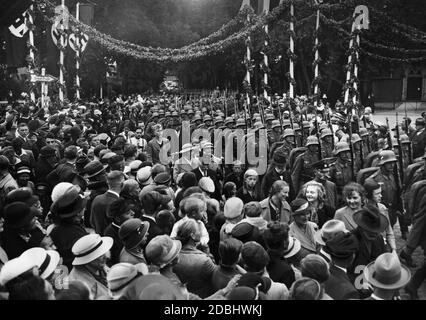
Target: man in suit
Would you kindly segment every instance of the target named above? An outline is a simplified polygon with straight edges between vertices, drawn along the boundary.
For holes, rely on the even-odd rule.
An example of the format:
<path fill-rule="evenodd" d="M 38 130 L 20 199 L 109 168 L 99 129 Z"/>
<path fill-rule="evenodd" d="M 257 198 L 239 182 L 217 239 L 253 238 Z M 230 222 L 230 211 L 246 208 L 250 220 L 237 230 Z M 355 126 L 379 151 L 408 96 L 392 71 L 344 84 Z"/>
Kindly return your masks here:
<path fill-rule="evenodd" d="M 165 160 L 161 159 L 161 155 L 162 149 L 164 145 L 170 142 L 162 136 L 163 130 L 161 124 L 157 124 L 152 127 L 154 135 L 154 137 L 148 142 L 146 150 L 147 156 L 147 161 L 148 161 L 154 164 L 161 163 Z M 167 154 L 170 155 L 170 149 Z"/>
<path fill-rule="evenodd" d="M 198 183 L 202 177 L 210 177 L 213 181 L 215 186 L 215 190 L 213 194 L 212 193 L 212 198 L 217 199 L 215 200 L 221 201 L 221 186 L 218 179 L 217 174 L 217 173 L 209 168 L 210 161 L 213 161 L 213 159 L 209 160 L 208 156 L 205 155 L 204 157 L 200 157 L 199 160 L 199 167 L 191 171 L 195 174 Z"/>
<path fill-rule="evenodd" d="M 110 205 L 116 200 L 120 198 L 120 194 L 124 180 L 124 174 L 119 171 L 111 171 L 107 176 L 107 183 L 109 189 L 104 193 L 94 198 L 91 208 L 90 222 L 96 233 L 103 235 L 106 227 L 112 222 L 107 215 L 108 210 Z"/>
<path fill-rule="evenodd" d="M 329 254 L 331 259 L 330 268 L 330 277 L 324 284 L 325 292 L 335 300 L 340 300 L 359 299 L 359 293 L 350 280 L 347 273 L 347 269 L 352 263 L 359 246 L 356 237 L 350 233 L 341 232 L 326 242 L 326 246 L 324 247 L 324 251 Z"/>

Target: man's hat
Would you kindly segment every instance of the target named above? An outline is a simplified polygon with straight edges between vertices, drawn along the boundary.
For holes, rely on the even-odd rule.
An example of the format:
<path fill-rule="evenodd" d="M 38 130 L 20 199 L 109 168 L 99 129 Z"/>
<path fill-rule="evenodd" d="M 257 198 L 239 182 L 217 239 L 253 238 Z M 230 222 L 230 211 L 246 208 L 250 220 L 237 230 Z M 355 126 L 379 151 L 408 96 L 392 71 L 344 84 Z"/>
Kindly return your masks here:
<path fill-rule="evenodd" d="M 331 239 L 337 234 L 341 232 L 347 232 L 345 225 L 342 221 L 333 219 L 328 221 L 323 225 L 321 229 L 316 232 L 314 237 L 317 243 L 323 246 L 325 246 L 327 241 Z"/>
<path fill-rule="evenodd" d="M 301 244 L 299 240 L 291 236 L 289 236 L 289 239 L 288 246 L 284 252 L 283 253 L 283 257 L 287 259 L 288 258 L 290 258 L 296 255 L 301 249 Z"/>
<path fill-rule="evenodd" d="M 0 286 L 4 286 L 10 281 L 17 278 L 23 274 L 38 266 L 37 265 L 36 261 L 29 258 L 30 257 L 24 257 L 20 256 L 10 260 L 6 262 L 0 271 Z"/>
<path fill-rule="evenodd" d="M 84 176 L 84 177 L 89 179 L 96 176 L 101 173 L 104 172 L 108 165 L 103 165 L 100 161 L 96 160 L 89 162 L 84 168 L 85 175 Z"/>
<path fill-rule="evenodd" d="M 32 189 L 27 187 L 25 187 L 21 188 L 15 189 L 9 192 L 6 197 L 6 203 L 21 202 L 25 203 L 30 207 L 39 201 L 39 197 L 36 195 L 34 195 Z"/>
<path fill-rule="evenodd" d="M 353 218 L 356 224 L 362 229 L 370 232 L 379 234 L 385 230 L 388 224 L 388 221 L 386 217 L 380 213 L 379 209 L 375 206 L 367 205 L 360 210 L 354 213 Z"/>
<path fill-rule="evenodd" d="M 357 238 L 352 233 L 346 232 L 342 232 L 335 234 L 332 238 L 328 239 L 325 243 L 324 251 L 331 255 L 331 257 L 338 259 L 345 260 L 350 258 L 354 253 L 358 252 L 359 248 L 359 244 Z"/>
<path fill-rule="evenodd" d="M 146 166 L 144 167 L 139 169 L 137 172 L 136 178 L 139 183 L 144 186 L 150 184 L 153 180 L 152 181 L 151 170 L 151 166 Z"/>
<path fill-rule="evenodd" d="M 398 257 L 396 253 L 385 253 L 377 257 L 375 261 L 368 264 L 364 271 L 364 276 L 367 281 L 374 287 L 386 290 L 394 290 L 399 289 L 403 287 L 410 281 L 411 277 L 411 273 L 409 269 L 405 266 L 401 264 Z"/>
<path fill-rule="evenodd" d="M 282 151 L 278 150 L 276 150 L 273 155 L 273 163 L 276 165 L 285 165 L 287 160 L 284 153 Z"/>
<path fill-rule="evenodd" d="M 157 185 L 164 185 L 170 182 L 171 180 L 171 175 L 167 172 L 163 172 L 155 176 L 154 181 Z"/>
<path fill-rule="evenodd" d="M 202 177 L 199 182 L 198 185 L 202 190 L 208 193 L 214 193 L 215 189 L 215 186 L 213 180 L 209 177 Z"/>

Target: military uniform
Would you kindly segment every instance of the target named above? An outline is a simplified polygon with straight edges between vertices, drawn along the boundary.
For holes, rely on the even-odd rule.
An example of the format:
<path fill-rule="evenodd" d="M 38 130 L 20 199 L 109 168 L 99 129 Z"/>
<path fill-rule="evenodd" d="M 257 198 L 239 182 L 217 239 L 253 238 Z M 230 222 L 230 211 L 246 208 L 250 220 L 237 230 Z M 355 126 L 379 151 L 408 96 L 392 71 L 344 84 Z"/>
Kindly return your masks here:
<path fill-rule="evenodd" d="M 339 204 L 343 203 L 342 195 L 343 187 L 348 183 L 354 180 L 353 177 L 351 165 L 350 163 L 344 163 L 339 157 L 336 162 L 330 166 L 330 173 L 329 171 L 331 181 L 335 183 L 337 190 L 338 198 L 338 202 Z"/>
<path fill-rule="evenodd" d="M 308 149 L 306 152 L 300 155 L 296 158 L 292 172 L 292 179 L 295 191 L 298 192 L 301 186 L 305 183 L 314 179 L 315 175 L 312 165 L 320 160 L 317 152 L 313 153 Z"/>
<path fill-rule="evenodd" d="M 324 141 L 322 141 L 321 148 L 322 158 L 328 158 L 333 157 L 333 145 L 328 143 Z"/>
<path fill-rule="evenodd" d="M 287 160 L 288 159 L 289 159 L 290 152 L 293 150 L 294 146 L 290 143 L 287 141 L 285 139 L 282 145 L 275 150 L 284 154 Z"/>

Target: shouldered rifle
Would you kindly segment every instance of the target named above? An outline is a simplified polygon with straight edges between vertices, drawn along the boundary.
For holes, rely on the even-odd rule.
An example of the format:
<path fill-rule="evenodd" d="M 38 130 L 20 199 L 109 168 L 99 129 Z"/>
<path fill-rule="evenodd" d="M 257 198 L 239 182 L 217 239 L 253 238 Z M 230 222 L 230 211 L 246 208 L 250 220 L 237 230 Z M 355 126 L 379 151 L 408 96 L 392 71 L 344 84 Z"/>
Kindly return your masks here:
<path fill-rule="evenodd" d="M 293 118 L 292 105 L 290 101 L 289 106 L 289 117 L 292 130 L 293 128 L 294 130 Z"/>
<path fill-rule="evenodd" d="M 397 156 L 398 160 L 400 180 L 401 185 L 402 187 L 402 181 L 404 181 L 404 177 L 403 158 L 403 152 L 402 143 L 401 143 L 399 127 L 398 122 L 398 112 L 396 112 L 396 135 L 398 146 L 398 154 Z"/>
<path fill-rule="evenodd" d="M 315 126 L 316 134 L 318 141 L 319 145 L 318 146 L 319 159 L 322 160 L 322 144 L 319 130 L 318 119 L 317 111 L 316 107 L 314 107 L 315 113 Z"/>
<path fill-rule="evenodd" d="M 386 118 L 387 135 L 388 146 L 388 150 L 393 150 L 393 146 L 391 134 L 389 124 L 389 120 L 387 116 Z"/>
<path fill-rule="evenodd" d="M 299 124 L 301 131 L 301 145 L 297 147 L 302 147 L 304 143 L 304 136 L 305 132 L 304 134 L 303 119 L 301 112 L 300 115 L 299 120 Z"/>

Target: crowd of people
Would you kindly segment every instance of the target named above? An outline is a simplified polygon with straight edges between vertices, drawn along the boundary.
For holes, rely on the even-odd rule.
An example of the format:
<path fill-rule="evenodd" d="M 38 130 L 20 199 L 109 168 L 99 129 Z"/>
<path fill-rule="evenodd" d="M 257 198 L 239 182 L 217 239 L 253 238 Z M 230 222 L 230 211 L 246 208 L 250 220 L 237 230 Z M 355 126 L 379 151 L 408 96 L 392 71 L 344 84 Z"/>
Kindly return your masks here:
<path fill-rule="evenodd" d="M 70 103 L 40 107 L 31 103 L 13 101 L 0 110 L 0 298 L 12 300 L 146 300 L 165 299 L 188 300 L 330 300 L 364 299 L 371 300 L 419 299 L 418 290 L 426 275 L 426 264 L 411 273 L 416 266 L 411 256 L 417 247 L 426 248 L 425 224 L 426 148 L 425 114 L 419 115 L 413 127 L 407 116 L 393 128 L 375 120 L 369 107 L 343 105 L 339 100 L 334 106 L 321 100 L 316 108 L 310 100 L 302 96 L 292 101 L 276 94 L 270 102 L 253 97 L 249 107 L 240 100 L 212 96 L 119 96 L 112 100 Z M 232 148 L 231 163 L 225 162 L 226 144 L 237 145 L 241 139 L 245 152 L 250 145 L 268 150 L 254 162 L 236 148 Z M 193 133 L 198 129 L 222 132 L 225 144 L 219 144 L 214 133 L 209 139 L 193 134 L 189 141 L 185 141 L 183 131 Z M 175 129 L 179 141 L 168 140 L 164 129 Z M 396 246 L 399 237 L 406 243 L 402 249 Z M 222 148 L 223 157 L 217 157 L 217 148 Z"/>

